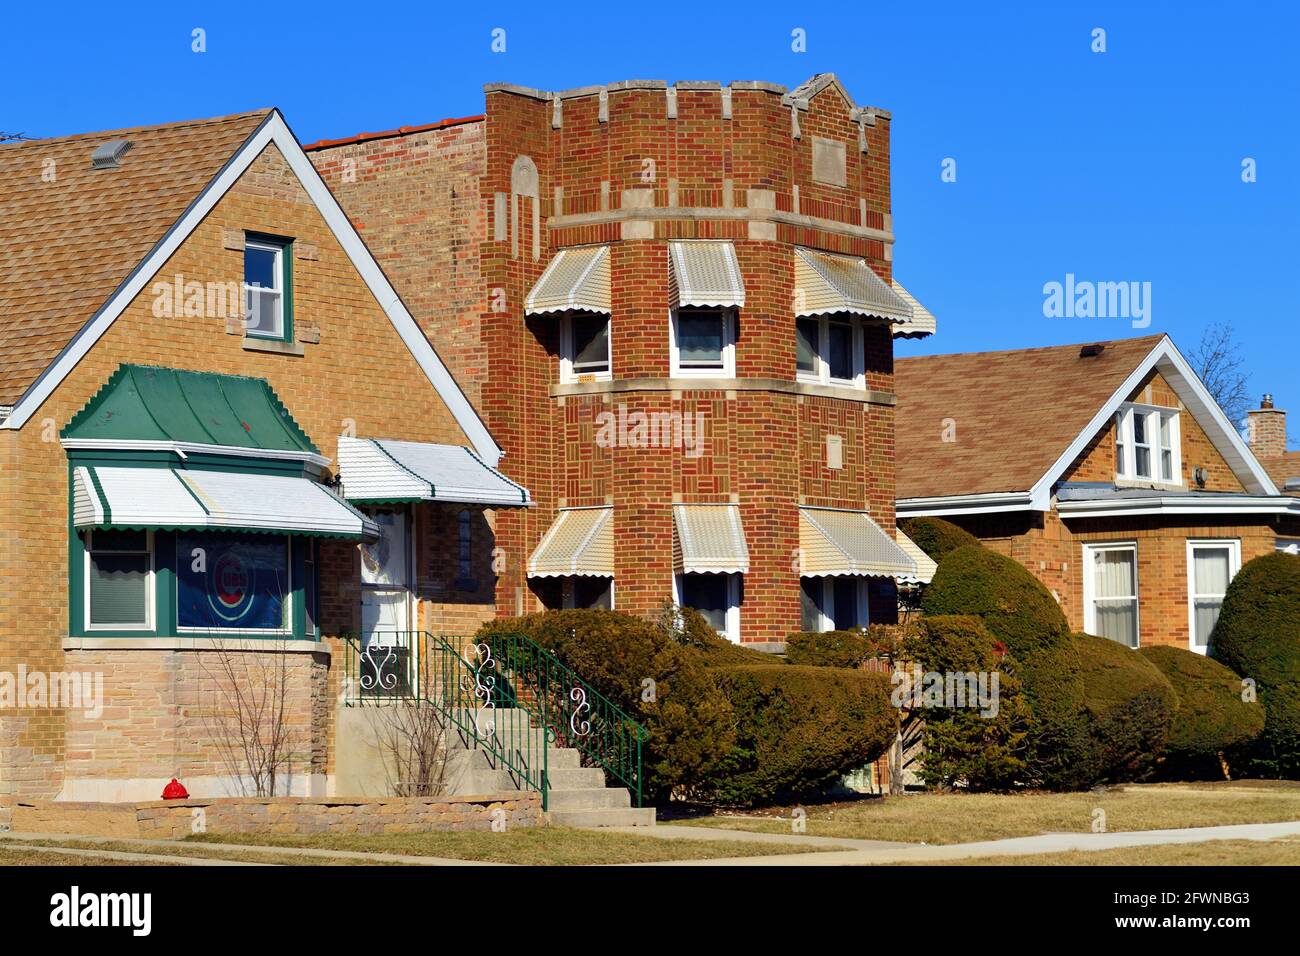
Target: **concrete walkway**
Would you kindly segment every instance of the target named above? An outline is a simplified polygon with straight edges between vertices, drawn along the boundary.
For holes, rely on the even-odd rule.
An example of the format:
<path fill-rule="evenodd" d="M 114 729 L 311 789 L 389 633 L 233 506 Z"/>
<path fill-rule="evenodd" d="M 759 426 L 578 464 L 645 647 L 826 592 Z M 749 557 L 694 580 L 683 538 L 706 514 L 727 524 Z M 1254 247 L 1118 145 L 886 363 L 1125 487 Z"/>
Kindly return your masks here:
<path fill-rule="evenodd" d="M 1127 847 L 1195 843 L 1222 840 L 1267 840 L 1300 835 L 1300 821 L 1106 833 L 1057 833 L 960 844 L 928 846 L 877 841 L 760 833 L 713 828 L 660 825 L 655 828 L 657 837 L 692 839 L 733 839 L 738 841 L 851 847 L 845 850 L 814 853 L 792 853 L 758 857 L 743 857 L 635 865 L 738 866 L 830 866 L 928 862 L 1006 856 L 1047 854 L 1072 851 L 1090 852 Z"/>

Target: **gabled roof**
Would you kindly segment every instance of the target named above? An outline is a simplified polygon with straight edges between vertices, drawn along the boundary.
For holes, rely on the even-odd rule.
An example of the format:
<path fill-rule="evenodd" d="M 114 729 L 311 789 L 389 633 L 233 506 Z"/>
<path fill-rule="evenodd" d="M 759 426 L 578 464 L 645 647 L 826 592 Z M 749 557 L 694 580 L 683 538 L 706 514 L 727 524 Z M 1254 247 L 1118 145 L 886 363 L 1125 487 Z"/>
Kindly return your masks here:
<path fill-rule="evenodd" d="M 0 278 L 0 340 L 22 333 L 30 345 L 14 350 L 17 360 L 0 356 L 0 405 L 14 403 L 0 428 L 21 428 L 268 145 L 275 144 L 385 314 L 477 452 L 491 468 L 498 464 L 502 451 L 399 297 L 277 109 L 213 120 L 88 135 L 0 147 L 0 258 L 7 270 Z M 136 142 L 118 169 L 97 171 L 80 192 L 35 195 L 41 152 L 43 145 L 56 160 L 56 179 L 73 169 L 100 142 L 124 138 Z M 226 136 L 189 138 L 181 131 L 231 122 Z M 46 289 L 28 293 L 21 264 L 34 263 Z M 96 250 L 105 237 L 116 237 L 114 253 L 101 262 Z M 61 249 L 56 262 L 45 262 L 42 250 L 47 244 Z M 7 199 L 11 195 L 27 212 L 15 216 Z M 137 204 L 155 210 L 136 219 Z M 82 290 L 69 301 L 64 289 Z M 11 268 L 11 249 L 20 268 Z M 81 277 L 85 262 L 92 278 Z"/>
<path fill-rule="evenodd" d="M 1272 482 L 1167 335 L 1097 342 L 1104 348 L 1088 358 L 1077 345 L 899 359 L 895 364 L 897 491 L 900 513 L 950 513 L 1048 507 L 1052 486 L 1089 445 L 1127 397 L 1153 369 L 1159 369 L 1250 494 L 1276 494 Z M 950 507 L 931 499 L 968 499 Z"/>
<path fill-rule="evenodd" d="M 13 404 L 133 271 L 206 186 L 272 112 L 266 109 L 211 119 L 0 145 L 0 307 L 0 404 Z M 116 169 L 92 169 L 91 154 L 98 145 L 123 138 L 134 144 Z"/>

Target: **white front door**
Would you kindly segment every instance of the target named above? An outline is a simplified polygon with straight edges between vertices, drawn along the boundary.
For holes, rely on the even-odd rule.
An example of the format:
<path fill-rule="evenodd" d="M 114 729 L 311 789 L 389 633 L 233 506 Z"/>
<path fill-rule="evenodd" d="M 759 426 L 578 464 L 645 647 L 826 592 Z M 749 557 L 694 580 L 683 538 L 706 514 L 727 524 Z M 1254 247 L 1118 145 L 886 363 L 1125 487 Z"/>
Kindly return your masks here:
<path fill-rule="evenodd" d="M 412 559 L 411 551 L 410 512 L 403 508 L 370 511 L 370 516 L 380 530 L 380 537 L 374 542 L 363 544 L 361 550 L 361 618 L 363 648 L 374 645 L 389 646 L 404 642 L 404 632 L 411 631 L 412 597 L 410 588 Z"/>

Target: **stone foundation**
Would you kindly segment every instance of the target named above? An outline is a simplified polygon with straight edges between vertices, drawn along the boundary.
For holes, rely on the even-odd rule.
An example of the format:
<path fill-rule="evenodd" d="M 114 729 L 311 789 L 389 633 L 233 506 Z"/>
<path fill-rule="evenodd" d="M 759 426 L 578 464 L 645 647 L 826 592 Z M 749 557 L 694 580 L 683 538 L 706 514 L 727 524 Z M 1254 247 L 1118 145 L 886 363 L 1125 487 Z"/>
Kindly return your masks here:
<path fill-rule="evenodd" d="M 10 822 L 13 832 L 178 840 L 195 833 L 233 834 L 237 833 L 306 835 L 326 833 L 347 834 L 411 833 L 447 830 L 490 830 L 495 822 L 508 828 L 537 826 L 543 823 L 540 795 L 532 792 L 458 796 L 335 799 L 311 798 L 224 798 L 124 803 L 0 800 L 0 824 Z"/>

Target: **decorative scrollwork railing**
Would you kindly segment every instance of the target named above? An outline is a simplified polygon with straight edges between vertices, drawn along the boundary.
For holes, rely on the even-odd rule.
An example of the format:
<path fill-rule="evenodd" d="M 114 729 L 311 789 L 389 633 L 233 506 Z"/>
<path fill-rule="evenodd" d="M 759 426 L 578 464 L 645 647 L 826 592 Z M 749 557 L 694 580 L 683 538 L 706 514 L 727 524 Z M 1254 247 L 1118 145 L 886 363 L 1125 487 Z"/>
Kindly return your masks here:
<path fill-rule="evenodd" d="M 521 634 L 493 634 L 486 639 L 504 684 L 497 690 L 514 707 L 529 710 L 536 721 L 548 728 L 558 746 L 578 749 L 584 765 L 597 767 L 629 789 L 638 807 L 642 805 L 644 794 L 642 748 L 648 734 L 644 727 L 540 645 Z"/>
<path fill-rule="evenodd" d="M 544 721 L 536 720 L 529 710 L 520 706 L 508 680 L 504 682 L 491 646 L 485 643 L 471 645 L 465 656 L 445 639 L 422 631 L 369 632 L 364 639 L 352 636 L 344 637 L 345 655 L 341 703 L 348 707 L 400 702 L 416 702 L 435 707 L 466 747 L 481 751 L 490 767 L 505 769 L 518 787 L 539 791 L 543 810 L 549 807 L 548 752 L 555 738 Z"/>

